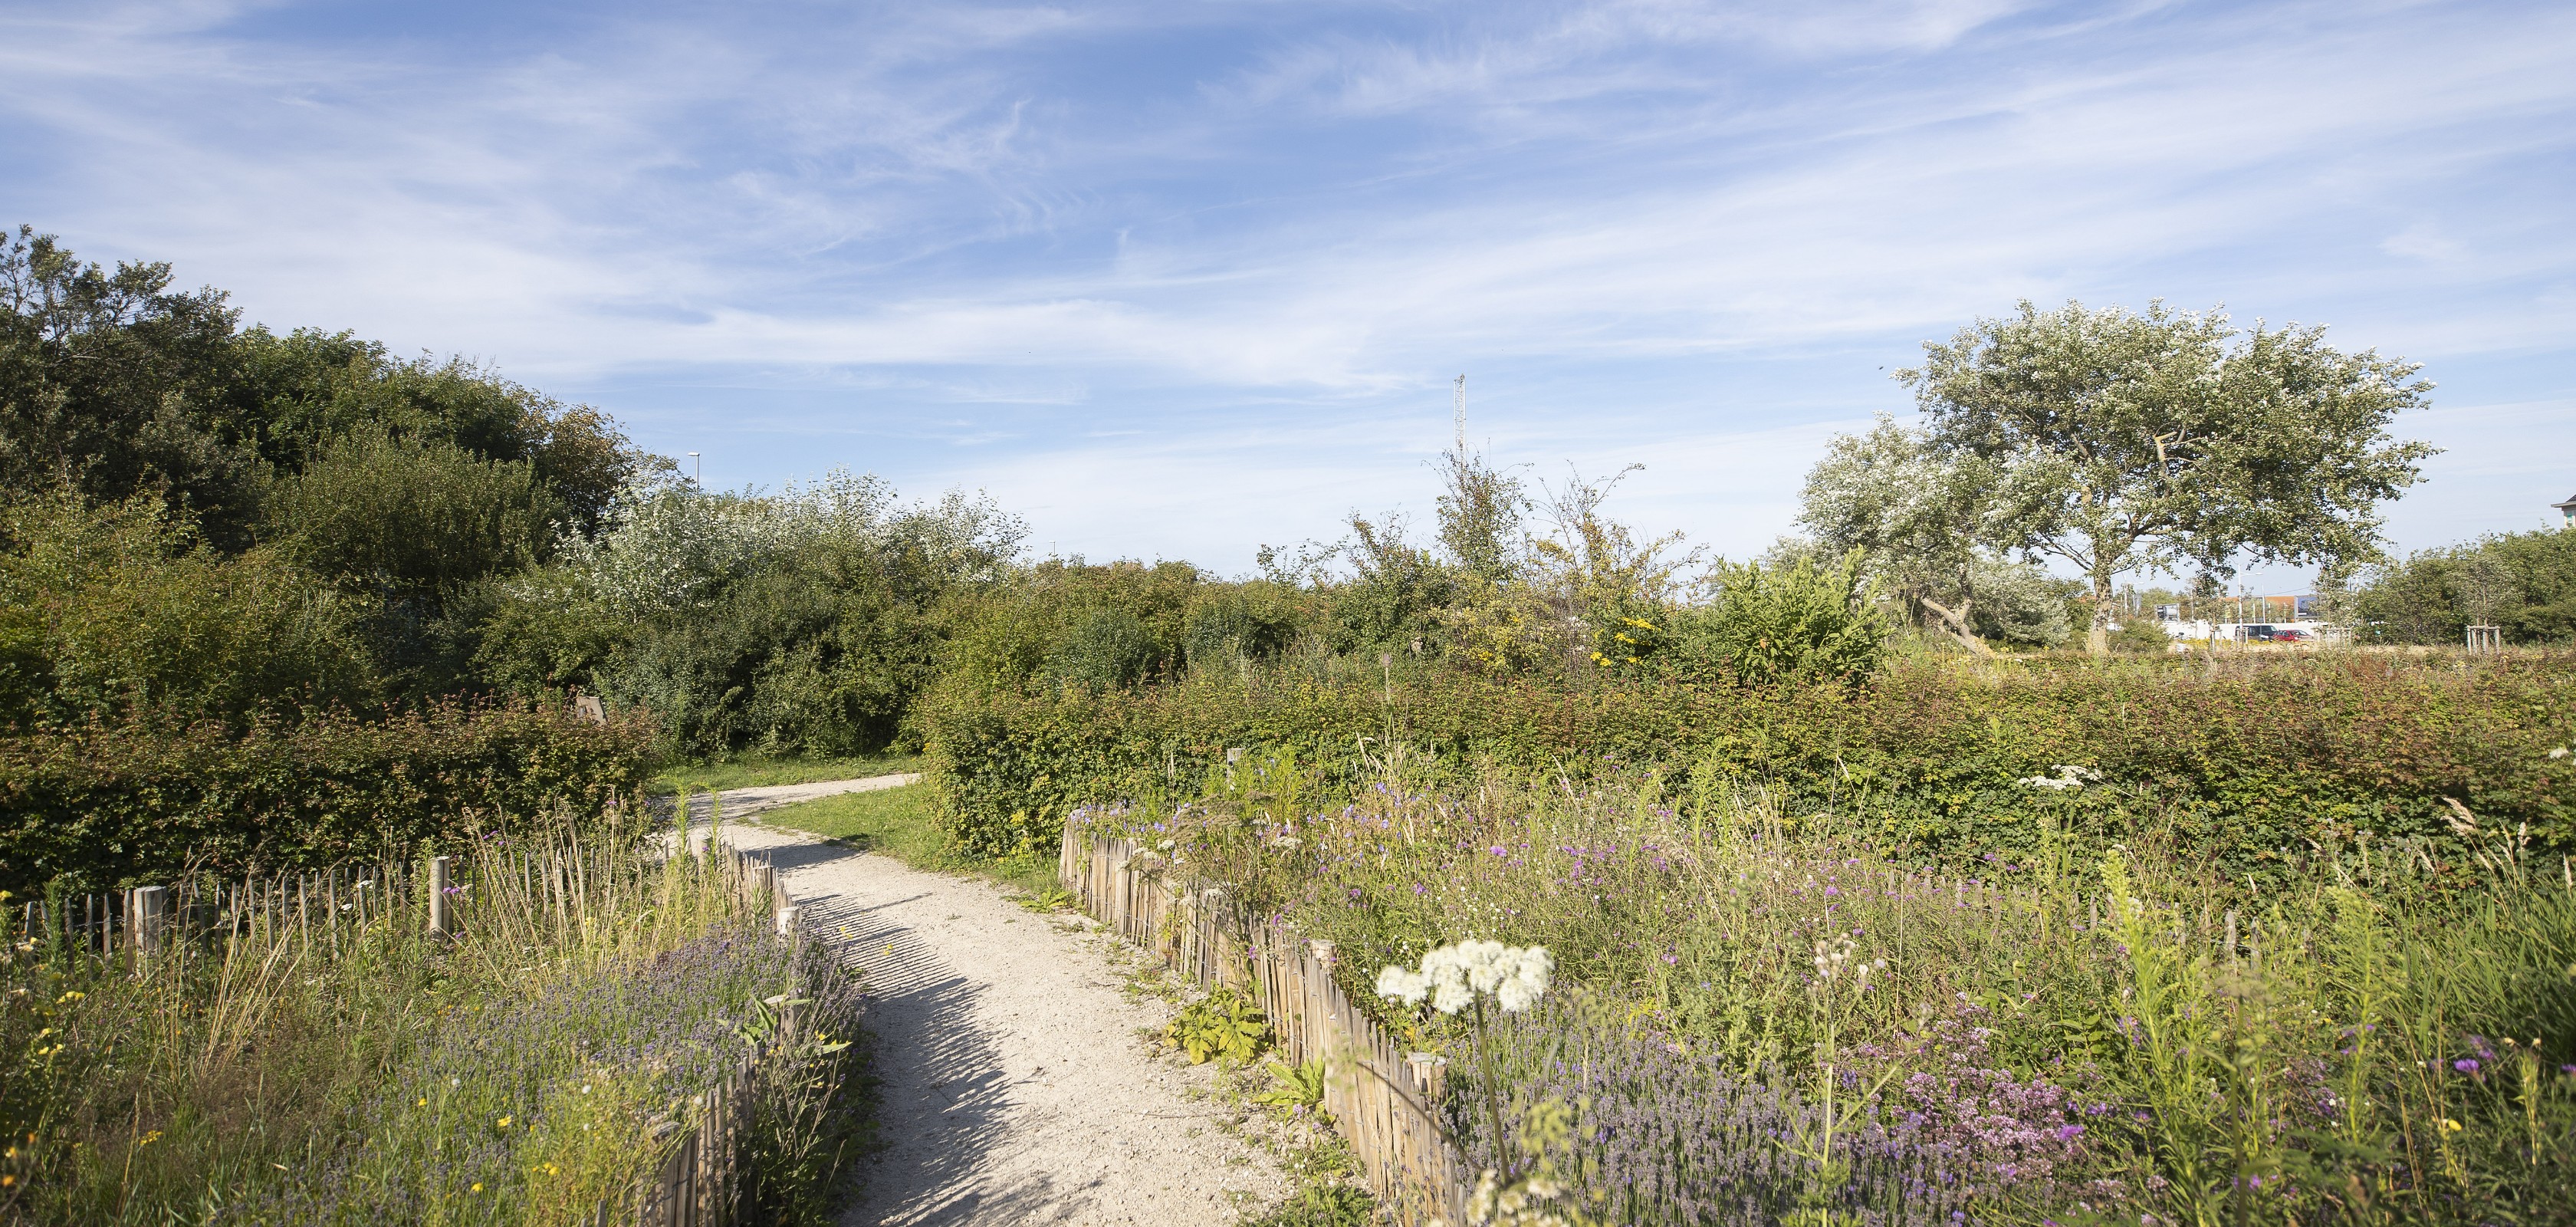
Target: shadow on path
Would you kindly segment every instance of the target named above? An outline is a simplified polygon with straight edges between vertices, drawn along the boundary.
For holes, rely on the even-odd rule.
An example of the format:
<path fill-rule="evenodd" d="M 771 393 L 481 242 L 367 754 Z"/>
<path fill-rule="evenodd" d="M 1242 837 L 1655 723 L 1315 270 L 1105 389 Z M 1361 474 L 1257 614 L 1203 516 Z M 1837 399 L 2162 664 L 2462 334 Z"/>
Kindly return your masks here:
<path fill-rule="evenodd" d="M 843 1221 L 856 1227 L 940 1227 L 969 1224 L 1094 1222 L 1094 1198 L 1048 1174 L 1000 1182 L 993 1179 L 992 1152 L 1011 1145 L 1014 1085 L 992 1029 L 978 1019 L 985 991 L 947 963 L 902 916 L 907 908 L 941 907 L 925 890 L 869 901 L 832 888 L 848 876 L 831 872 L 863 854 L 838 844 L 797 842 L 756 848 L 787 877 L 810 934 L 838 945 L 847 963 L 864 973 L 870 994 L 883 1147 L 861 1174 L 859 1194 Z"/>

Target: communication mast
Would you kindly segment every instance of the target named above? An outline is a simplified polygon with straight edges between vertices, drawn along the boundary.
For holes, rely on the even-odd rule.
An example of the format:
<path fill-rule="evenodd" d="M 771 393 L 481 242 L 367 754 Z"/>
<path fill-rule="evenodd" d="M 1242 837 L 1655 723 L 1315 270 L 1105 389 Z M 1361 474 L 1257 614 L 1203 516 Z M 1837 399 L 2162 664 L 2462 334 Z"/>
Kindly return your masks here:
<path fill-rule="evenodd" d="M 1465 424 L 1465 398 L 1464 389 L 1467 376 L 1462 373 L 1455 378 L 1453 401 L 1453 417 L 1456 451 L 1462 456 L 1466 453 Z"/>

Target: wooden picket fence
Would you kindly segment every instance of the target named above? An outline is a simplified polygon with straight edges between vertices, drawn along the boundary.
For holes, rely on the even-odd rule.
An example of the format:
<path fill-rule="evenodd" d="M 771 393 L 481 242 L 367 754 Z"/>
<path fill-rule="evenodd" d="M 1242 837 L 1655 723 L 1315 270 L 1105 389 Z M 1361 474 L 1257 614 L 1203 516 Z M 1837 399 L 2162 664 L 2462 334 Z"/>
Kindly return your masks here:
<path fill-rule="evenodd" d="M 742 1184 L 739 1160 L 753 1068 L 747 1061 L 722 1082 L 697 1097 L 698 1123 L 674 1139 L 661 1163 L 635 1200 L 631 1220 L 639 1227 L 732 1227 L 741 1219 Z M 605 1209 L 600 1221 L 604 1225 L 624 1220 Z"/>
<path fill-rule="evenodd" d="M 1087 838 L 1069 825 L 1060 850 L 1059 878 L 1090 915 L 1156 954 L 1175 970 L 1202 985 L 1234 987 L 1252 992 L 1269 1017 L 1280 1050 L 1294 1063 L 1322 1062 L 1327 1071 L 1323 1106 L 1352 1148 L 1373 1193 L 1405 1223 L 1465 1224 L 1472 1169 L 1448 1139 L 1440 1121 L 1443 1062 L 1431 1054 L 1409 1053 L 1352 1003 L 1334 977 L 1331 943 L 1301 940 L 1244 915 L 1223 887 L 1181 882 L 1159 855 L 1125 838 Z"/>
<path fill-rule="evenodd" d="M 435 857 L 420 865 L 345 866 L 318 873 L 253 876 L 238 880 L 194 877 L 171 887 L 151 886 L 30 901 L 0 921 L 0 933 L 13 926 L 25 940 L 81 946 L 101 956 L 148 958 L 174 941 L 239 931 L 254 914 L 266 914 L 311 928 L 321 940 L 333 940 L 401 909 L 414 892 L 425 892 L 420 920 L 431 934 L 454 937 L 458 931 L 450 906 L 451 858 Z M 692 1098 L 696 1124 L 655 1138 L 663 1156 L 631 1197 L 602 1204 L 587 1220 L 594 1227 L 736 1227 L 742 1218 L 743 1136 L 749 1113 L 754 1062 L 747 1059 L 716 1085 Z M 784 940 L 803 941 L 801 917 L 779 884 L 777 871 L 762 855 L 735 850 L 725 862 L 747 901 L 770 905 L 777 934 Z"/>

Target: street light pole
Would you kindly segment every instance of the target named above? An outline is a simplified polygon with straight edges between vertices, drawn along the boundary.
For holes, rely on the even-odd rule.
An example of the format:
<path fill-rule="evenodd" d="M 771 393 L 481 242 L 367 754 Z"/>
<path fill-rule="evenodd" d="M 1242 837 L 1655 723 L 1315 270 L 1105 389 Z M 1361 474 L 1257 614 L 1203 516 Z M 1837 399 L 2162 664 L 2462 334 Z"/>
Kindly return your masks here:
<path fill-rule="evenodd" d="M 685 454 L 694 460 L 696 470 L 693 476 L 693 485 L 702 489 L 702 478 L 703 464 L 700 452 L 690 451 Z"/>

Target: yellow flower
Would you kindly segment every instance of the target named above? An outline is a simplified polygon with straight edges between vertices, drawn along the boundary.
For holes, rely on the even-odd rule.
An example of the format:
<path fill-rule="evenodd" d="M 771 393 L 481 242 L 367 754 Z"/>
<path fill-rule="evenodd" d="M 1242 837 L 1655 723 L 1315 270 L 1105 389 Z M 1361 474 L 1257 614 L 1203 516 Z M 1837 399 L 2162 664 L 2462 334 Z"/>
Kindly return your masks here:
<path fill-rule="evenodd" d="M 484 1190 L 484 1185 L 480 1182 L 476 1182 L 472 1184 L 470 1192 L 479 1193 Z"/>
<path fill-rule="evenodd" d="M 514 1116 L 506 1115 L 498 1119 L 497 1126 L 505 1129 L 511 1126 Z"/>
<path fill-rule="evenodd" d="M 2440 1122 L 2442 1132 L 2447 1133 L 2462 1131 L 2463 1126 L 2455 1120 L 2445 1117 Z"/>
<path fill-rule="evenodd" d="M 152 1130 L 143 1135 L 137 1142 L 137 1146 L 147 1146 L 160 1139 L 163 1135 L 162 1131 Z"/>
<path fill-rule="evenodd" d="M 58 1000 L 57 1004 L 81 1000 L 85 998 L 85 993 L 75 990 L 65 992 Z"/>
<path fill-rule="evenodd" d="M 427 1101 L 425 1096 L 418 1098 L 415 1106 L 425 1106 Z"/>
<path fill-rule="evenodd" d="M 559 1169 L 556 1164 L 550 1162 L 543 1165 L 544 1170 L 547 1175 L 552 1176 L 559 1175 Z"/>

